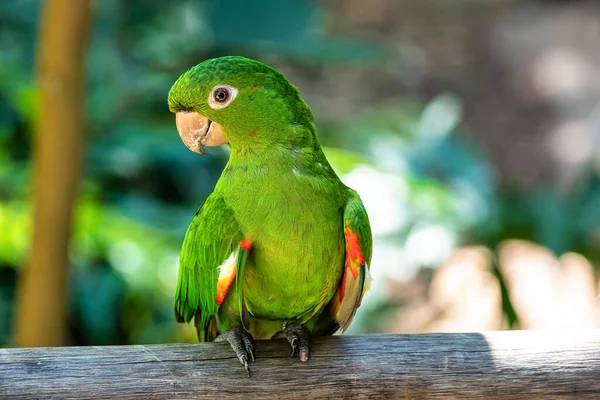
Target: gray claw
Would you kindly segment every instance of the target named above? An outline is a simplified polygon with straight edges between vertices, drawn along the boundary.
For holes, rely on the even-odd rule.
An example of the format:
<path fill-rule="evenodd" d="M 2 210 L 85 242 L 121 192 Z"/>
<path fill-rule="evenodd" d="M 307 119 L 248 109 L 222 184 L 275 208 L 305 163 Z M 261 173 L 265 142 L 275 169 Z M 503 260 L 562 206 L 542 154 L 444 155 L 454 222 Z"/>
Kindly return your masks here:
<path fill-rule="evenodd" d="M 296 354 L 295 353 L 297 347 L 297 343 L 298 341 L 296 337 L 293 337 L 290 343 L 291 347 L 292 347 L 292 351 L 290 357 L 292 357 Z"/>
<path fill-rule="evenodd" d="M 250 372 L 249 367 L 246 356 L 244 356 L 244 355 L 240 357 L 240 361 L 245 368 L 247 373 L 248 377 L 250 377 Z"/>
<path fill-rule="evenodd" d="M 309 353 L 308 348 L 304 349 L 301 349 L 299 352 L 299 357 L 302 362 L 306 362 L 308 361 L 308 357 Z"/>

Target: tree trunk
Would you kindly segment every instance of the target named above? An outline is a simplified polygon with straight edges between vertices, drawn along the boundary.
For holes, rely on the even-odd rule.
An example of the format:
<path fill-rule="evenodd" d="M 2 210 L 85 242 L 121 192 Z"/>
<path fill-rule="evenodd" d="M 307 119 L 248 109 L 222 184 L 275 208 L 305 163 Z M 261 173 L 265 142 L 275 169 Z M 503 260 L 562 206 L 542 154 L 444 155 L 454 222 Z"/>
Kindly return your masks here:
<path fill-rule="evenodd" d="M 40 111 L 34 143 L 33 190 L 34 202 L 33 227 L 33 238 L 29 257 L 20 277 L 16 318 L 15 344 L 19 346 L 57 346 L 65 343 L 67 298 L 68 247 L 72 224 L 73 205 L 77 195 L 82 166 L 83 144 L 84 82 L 85 78 L 84 59 L 91 9 L 89 0 L 47 0 L 43 8 L 38 49 L 38 74 L 40 94 Z"/>

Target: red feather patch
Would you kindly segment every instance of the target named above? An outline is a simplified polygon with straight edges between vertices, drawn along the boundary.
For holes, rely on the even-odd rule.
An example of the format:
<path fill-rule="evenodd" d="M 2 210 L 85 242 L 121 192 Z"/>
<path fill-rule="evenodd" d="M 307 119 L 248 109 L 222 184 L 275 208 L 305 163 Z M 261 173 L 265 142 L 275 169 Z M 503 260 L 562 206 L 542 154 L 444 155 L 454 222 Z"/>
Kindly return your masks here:
<path fill-rule="evenodd" d="M 355 280 L 358 278 L 358 266 L 365 264 L 365 258 L 362 252 L 360 245 L 360 236 L 352 231 L 348 223 L 346 223 L 345 237 L 346 239 L 346 267 L 349 268 Z"/>
<path fill-rule="evenodd" d="M 216 302 L 219 307 L 223 302 L 228 292 L 230 286 L 234 279 L 236 275 L 235 267 L 231 267 L 229 273 L 226 272 L 223 276 L 220 276 L 217 283 L 217 287 Z"/>
<path fill-rule="evenodd" d="M 232 283 L 236 276 L 236 267 L 237 257 L 235 257 L 233 252 L 229 259 L 226 260 L 219 268 L 220 272 L 217 284 L 217 288 L 216 301 L 217 305 L 221 305 L 225 299 L 229 289 Z M 246 238 L 239 243 L 240 247 L 244 250 L 250 251 L 252 247 L 252 243 L 250 239 Z"/>
<path fill-rule="evenodd" d="M 348 273 L 350 272 L 355 280 L 358 279 L 359 273 L 359 266 L 365 264 L 365 259 L 360 246 L 360 236 L 351 230 L 349 223 L 346 223 L 346 228 L 344 232 L 346 240 L 346 258 L 344 272 L 339 291 L 341 303 L 345 295 L 346 287 L 346 281 L 348 277 Z"/>
<path fill-rule="evenodd" d="M 244 250 L 248 250 L 249 252 L 252 248 L 252 242 L 247 237 L 240 242 L 240 247 Z"/>

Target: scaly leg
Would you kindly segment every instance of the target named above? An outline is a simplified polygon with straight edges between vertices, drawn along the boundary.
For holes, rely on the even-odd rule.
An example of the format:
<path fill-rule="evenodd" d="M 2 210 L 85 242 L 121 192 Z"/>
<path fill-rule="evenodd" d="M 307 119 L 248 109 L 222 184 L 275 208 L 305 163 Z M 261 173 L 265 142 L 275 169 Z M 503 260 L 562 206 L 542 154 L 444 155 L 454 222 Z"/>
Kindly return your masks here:
<path fill-rule="evenodd" d="M 250 373 L 248 363 L 249 360 L 254 361 L 254 351 L 252 343 L 253 339 L 249 332 L 244 330 L 241 325 L 237 324 L 232 326 L 214 340 L 217 341 L 228 341 L 236 354 L 240 362 L 245 368 L 250 377 Z"/>
<path fill-rule="evenodd" d="M 292 348 L 292 352 L 291 356 L 293 357 L 297 347 L 298 349 L 299 357 L 302 362 L 306 362 L 308 360 L 309 352 L 309 340 L 310 336 L 307 328 L 303 325 L 296 324 L 290 323 L 291 324 L 285 323 L 283 329 L 283 333 L 290 344 Z"/>

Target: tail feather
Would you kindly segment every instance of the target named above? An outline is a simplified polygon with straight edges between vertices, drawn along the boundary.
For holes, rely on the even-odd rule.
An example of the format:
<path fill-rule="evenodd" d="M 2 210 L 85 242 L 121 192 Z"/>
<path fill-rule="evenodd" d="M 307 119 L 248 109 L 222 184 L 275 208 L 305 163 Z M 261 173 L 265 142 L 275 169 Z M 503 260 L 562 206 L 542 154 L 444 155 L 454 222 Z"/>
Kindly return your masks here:
<path fill-rule="evenodd" d="M 218 336 L 220 332 L 218 320 L 216 315 L 210 316 L 207 321 L 203 321 L 200 309 L 198 309 L 195 315 L 194 322 L 199 342 L 211 342 Z"/>

